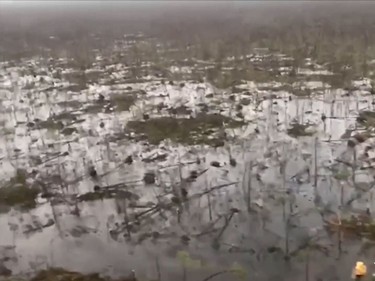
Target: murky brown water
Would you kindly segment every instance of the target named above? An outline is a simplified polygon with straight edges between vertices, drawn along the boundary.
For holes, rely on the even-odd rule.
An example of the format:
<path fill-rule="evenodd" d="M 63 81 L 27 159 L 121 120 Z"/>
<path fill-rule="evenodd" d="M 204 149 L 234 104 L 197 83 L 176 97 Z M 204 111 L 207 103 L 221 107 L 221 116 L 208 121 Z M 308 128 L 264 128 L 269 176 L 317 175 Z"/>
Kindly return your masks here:
<path fill-rule="evenodd" d="M 306 253 L 299 254 L 286 264 L 280 249 L 285 249 L 285 220 L 280 198 L 288 198 L 285 191 L 290 190 L 294 198 L 293 213 L 301 212 L 290 235 L 289 247 L 292 251 L 317 232 L 321 233 L 320 243 L 329 249 L 329 257 L 311 250 L 310 263 L 311 277 L 346 277 L 359 253 L 360 243 L 345 241 L 344 254 L 337 260 L 336 241 L 325 234 L 321 215 L 315 207 L 336 210 L 341 201 L 337 182 L 330 178 L 331 173 L 328 169 L 336 159 L 347 153 L 347 143 L 339 140 L 347 129 L 354 129 L 359 110 L 373 109 L 372 98 L 360 89 L 355 98 L 343 96 L 343 91 L 326 90 L 315 98 L 289 98 L 290 94 L 282 91 L 273 93 L 277 98 L 263 100 L 256 111 L 252 95 L 250 105 L 244 105 L 241 111 L 248 124 L 241 128 L 225 130 L 230 140 L 225 147 L 211 148 L 201 145 L 190 147 L 166 142 L 154 147 L 125 139 L 108 142 L 108 138 L 123 131 L 127 121 L 139 118 L 147 111 L 154 117 L 167 114 L 154 109 L 161 102 L 171 107 L 186 106 L 196 114 L 199 102 L 213 105 L 210 111 L 233 117 L 235 113 L 228 97 L 207 84 L 185 81 L 185 86 L 161 85 L 157 79 L 137 84 L 121 84 L 112 87 L 93 85 L 79 93 L 60 90 L 43 90 L 51 86 L 66 86 L 67 82 L 49 78 L 28 76 L 18 77 L 18 68 L 9 68 L 1 73 L 0 90 L 2 135 L 0 139 L 1 179 L 5 181 L 13 175 L 16 168 L 36 169 L 40 178 L 60 175 L 49 188 L 61 194 L 65 201 L 58 203 L 38 197 L 38 207 L 25 213 L 14 210 L 0 215 L 0 250 L 9 258 L 3 263 L 18 275 L 49 266 L 56 266 L 84 272 L 96 271 L 113 275 L 126 275 L 134 268 L 139 276 L 151 279 L 157 276 L 156 262 L 160 263 L 164 280 L 172 280 L 182 274 L 178 251 L 185 251 L 206 265 L 199 269 L 189 269 L 189 276 L 201 276 L 231 266 L 235 261 L 248 271 L 249 280 L 269 280 L 274 277 L 299 280 L 304 276 Z M 179 186 L 180 178 L 188 178 L 192 171 L 206 171 L 194 181 L 184 185 L 192 199 L 184 205 L 179 219 L 175 207 L 146 219 L 130 239 L 124 238 L 125 228 L 115 240 L 110 234 L 125 222 L 125 208 L 131 218 L 136 208 L 126 208 L 126 200 L 109 199 L 75 203 L 72 196 L 94 191 L 94 186 L 109 186 L 125 182 L 124 189 L 138 195 L 137 205 L 145 207 L 170 201 L 173 186 Z M 100 94 L 107 98 L 128 88 L 145 90 L 146 95 L 139 96 L 137 102 L 129 111 L 85 114 L 81 109 L 96 100 Z M 50 129 L 34 129 L 27 125 L 35 119 L 45 120 L 52 114 L 58 114 L 68 110 L 84 121 L 72 124 L 76 131 L 67 136 Z M 314 136 L 295 139 L 287 135 L 286 130 L 295 119 L 302 124 L 311 123 Z M 216 227 L 223 227 L 232 207 L 241 211 L 234 214 L 219 243 L 220 248 L 211 247 L 217 233 L 201 235 L 217 219 Z M 246 177 L 249 163 L 255 164 L 251 181 L 251 200 L 254 211 L 247 213 L 246 192 L 249 181 Z M 315 137 L 318 137 L 317 161 L 318 171 L 318 199 L 313 187 Z M 156 171 L 157 182 L 148 186 L 143 183 L 145 171 Z M 100 177 L 93 179 L 88 175 L 88 165 L 93 165 Z M 356 180 L 367 184 L 369 172 L 361 171 Z M 213 192 L 210 196 L 200 194 L 208 188 L 230 184 Z M 284 184 L 280 169 L 280 158 L 287 161 Z M 61 102 L 74 101 L 79 104 L 77 109 L 62 107 Z M 244 84 L 240 88 L 256 92 L 256 85 Z M 52 158 L 53 152 L 69 152 L 66 156 Z M 123 162 L 130 154 L 134 161 L 131 165 Z M 346 199 L 350 197 L 354 190 L 347 188 Z M 42 164 L 33 165 L 32 161 L 39 157 Z M 236 101 L 250 96 L 237 94 Z M 144 161 L 159 155 L 162 160 Z M 236 160 L 236 165 L 230 165 L 230 156 Z M 341 269 L 330 274 L 331 266 Z M 210 164 L 214 161 L 220 162 L 218 168 Z M 158 238 L 145 236 L 157 232 Z M 258 91 L 258 96 L 269 94 L 264 91 Z M 322 113 L 328 118 L 321 121 Z M 310 171 L 310 177 L 305 172 L 307 167 Z M 370 192 L 363 200 L 370 198 Z M 64 187 L 64 182 L 71 182 Z"/>

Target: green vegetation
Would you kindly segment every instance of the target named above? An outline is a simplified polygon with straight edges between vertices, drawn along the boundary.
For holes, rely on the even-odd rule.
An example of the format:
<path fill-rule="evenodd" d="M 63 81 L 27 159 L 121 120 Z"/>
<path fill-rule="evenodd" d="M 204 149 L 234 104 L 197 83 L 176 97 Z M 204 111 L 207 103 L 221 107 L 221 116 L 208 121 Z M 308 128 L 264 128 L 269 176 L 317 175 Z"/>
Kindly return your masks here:
<path fill-rule="evenodd" d="M 69 271 L 59 268 L 51 268 L 49 269 L 40 271 L 37 275 L 30 280 L 31 281 L 57 281 L 55 280 L 64 281 L 114 281 L 116 280 L 112 279 L 108 277 L 102 277 L 98 274 L 97 273 L 89 274 L 85 275 L 77 272 L 73 272 Z M 117 279 L 116 281 L 131 281 L 133 279 L 124 278 L 122 279 Z"/>
<path fill-rule="evenodd" d="M 243 122 L 234 120 L 228 117 L 216 114 L 205 114 L 201 113 L 195 118 L 181 118 L 163 117 L 150 119 L 146 121 L 130 121 L 127 126 L 128 129 L 136 133 L 145 135 L 151 144 L 157 144 L 166 139 L 171 139 L 172 141 L 191 145 L 198 144 L 206 144 L 214 146 L 223 143 L 223 139 L 219 137 L 213 137 L 212 135 L 220 128 L 226 127 L 231 128 L 239 127 L 244 125 Z"/>
<path fill-rule="evenodd" d="M 201 268 L 203 265 L 202 261 L 198 259 L 193 259 L 188 252 L 184 251 L 181 251 L 177 252 L 177 258 L 182 264 L 184 266 L 188 268 L 197 269 Z"/>
<path fill-rule="evenodd" d="M 349 178 L 350 174 L 351 173 L 347 170 L 349 169 L 343 169 L 339 171 L 334 174 L 334 178 L 338 180 L 347 180 Z"/>
<path fill-rule="evenodd" d="M 113 279 L 109 277 L 101 276 L 97 273 L 88 274 L 84 274 L 59 268 L 50 268 L 48 269 L 39 271 L 35 276 L 29 279 L 12 277 L 5 277 L 0 280 L 7 281 L 57 281 L 55 280 L 64 281 L 134 281 L 140 279 L 136 279 L 132 276 L 124 278 Z M 241 266 L 235 263 L 228 269 L 223 270 L 211 275 L 213 277 L 226 273 L 230 276 L 235 277 L 235 280 L 246 280 L 247 274 L 246 270 Z M 188 253 L 184 252 L 179 252 L 178 257 L 182 263 L 186 268 L 193 269 L 197 269 L 202 267 L 201 261 L 191 259 Z M 214 278 L 207 277 L 206 280 L 210 280 Z"/>

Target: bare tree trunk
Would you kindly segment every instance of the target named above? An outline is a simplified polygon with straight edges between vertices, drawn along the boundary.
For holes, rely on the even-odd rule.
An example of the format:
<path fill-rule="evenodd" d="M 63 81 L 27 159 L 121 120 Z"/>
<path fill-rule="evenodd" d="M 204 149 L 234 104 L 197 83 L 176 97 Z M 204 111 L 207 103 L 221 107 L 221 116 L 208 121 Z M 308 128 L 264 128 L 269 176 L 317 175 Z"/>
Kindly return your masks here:
<path fill-rule="evenodd" d="M 53 204 L 52 204 L 50 199 L 48 199 L 48 203 L 49 203 L 51 208 L 52 214 L 53 217 L 55 222 L 56 228 L 58 232 L 60 238 L 64 237 L 62 232 L 60 223 L 58 218 L 59 216 L 57 214 Z"/>
<path fill-rule="evenodd" d="M 287 104 L 288 105 L 287 101 L 286 103 L 284 103 L 285 108 L 283 109 L 285 109 L 284 112 L 284 121 L 285 123 L 284 122 L 286 129 L 288 126 L 288 114 L 287 112 L 288 108 Z"/>
<path fill-rule="evenodd" d="M 157 255 L 155 261 L 156 265 L 157 275 L 157 280 L 159 281 L 163 280 L 161 278 L 161 271 L 160 267 L 159 258 Z"/>
<path fill-rule="evenodd" d="M 286 161 L 283 160 L 280 164 L 280 166 L 282 177 L 282 188 L 284 192 L 286 189 Z"/>
<path fill-rule="evenodd" d="M 127 232 L 129 238 L 131 239 L 131 234 L 129 224 L 129 220 L 127 208 L 128 207 L 127 200 L 128 199 L 124 199 L 124 208 L 125 220 L 125 224 Z"/>
<path fill-rule="evenodd" d="M 340 188 L 341 186 L 340 191 L 340 203 L 342 207 L 344 204 L 344 185 L 340 183 Z"/>
<path fill-rule="evenodd" d="M 290 215 L 292 215 L 294 211 L 293 205 L 294 201 L 293 194 L 290 194 L 289 197 L 289 209 Z"/>
<path fill-rule="evenodd" d="M 341 257 L 342 251 L 342 247 L 343 237 L 342 228 L 341 215 L 341 211 L 339 211 L 338 215 L 337 213 L 338 219 L 338 227 L 339 225 L 338 230 L 338 257 Z"/>
<path fill-rule="evenodd" d="M 289 257 L 289 251 L 290 253 L 289 246 L 289 219 L 289 217 L 285 223 L 285 259 L 288 259 Z"/>
<path fill-rule="evenodd" d="M 315 138 L 314 153 L 314 187 L 316 192 L 317 187 L 318 177 L 318 169 L 317 165 L 318 166 L 317 162 L 318 152 L 318 138 Z"/>
<path fill-rule="evenodd" d="M 183 179 L 182 172 L 182 168 L 180 154 L 178 154 L 178 162 L 179 160 L 178 164 L 178 168 L 180 180 L 180 183 L 182 183 Z"/>
<path fill-rule="evenodd" d="M 211 196 L 209 191 L 208 193 L 209 187 L 208 189 L 207 175 L 206 173 L 205 178 L 205 182 L 207 194 L 207 198 L 209 211 L 209 220 L 212 221 L 212 211 Z"/>
<path fill-rule="evenodd" d="M 357 148 L 353 147 L 353 156 L 352 173 L 352 178 L 353 186 L 356 187 L 356 177 L 357 161 L 357 156 L 356 149 Z"/>
<path fill-rule="evenodd" d="M 252 161 L 250 161 L 249 168 L 248 182 L 247 197 L 247 207 L 249 214 L 251 211 L 251 199 L 252 183 L 252 165 L 253 167 Z"/>
<path fill-rule="evenodd" d="M 305 263 L 305 281 L 309 281 L 310 269 L 310 251 L 308 248 L 307 251 Z"/>
<path fill-rule="evenodd" d="M 209 209 L 209 220 L 212 221 L 212 212 L 211 199 L 210 192 L 207 192 L 208 207 Z"/>
<path fill-rule="evenodd" d="M 183 265 L 183 281 L 187 281 L 187 272 L 186 267 L 187 266 Z"/>
<path fill-rule="evenodd" d="M 232 218 L 233 218 L 234 212 L 232 212 L 229 217 L 228 220 L 227 218 L 225 224 L 218 235 L 216 239 L 217 241 L 220 240 L 220 239 L 222 236 L 225 230 L 226 230 L 230 223 Z"/>

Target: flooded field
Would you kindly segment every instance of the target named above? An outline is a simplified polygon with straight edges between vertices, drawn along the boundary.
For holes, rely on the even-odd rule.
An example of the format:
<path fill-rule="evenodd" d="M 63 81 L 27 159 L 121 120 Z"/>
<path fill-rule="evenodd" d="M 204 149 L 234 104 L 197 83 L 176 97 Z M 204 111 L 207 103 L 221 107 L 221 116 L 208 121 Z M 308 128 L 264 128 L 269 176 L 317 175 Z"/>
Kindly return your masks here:
<path fill-rule="evenodd" d="M 342 280 L 350 275 L 353 264 L 359 258 L 372 265 L 374 259 L 375 227 L 371 217 L 375 207 L 373 199 L 375 149 L 374 145 L 375 107 L 373 80 L 365 76 L 338 82 L 337 73 L 309 57 L 300 58 L 297 67 L 295 58 L 266 48 L 253 48 L 241 56 L 229 56 L 219 61 L 188 56 L 182 60 L 170 59 L 175 50 L 158 39 L 139 33 L 119 37 L 110 51 L 90 50 L 91 57 L 45 56 L 0 61 L 0 280 L 27 280 L 35 275 L 34 281 L 63 280 L 154 280 L 314 280 Z M 122 57 L 139 55 L 134 46 L 155 43 L 153 51 L 159 58 L 137 58 L 132 63 L 124 63 Z"/>

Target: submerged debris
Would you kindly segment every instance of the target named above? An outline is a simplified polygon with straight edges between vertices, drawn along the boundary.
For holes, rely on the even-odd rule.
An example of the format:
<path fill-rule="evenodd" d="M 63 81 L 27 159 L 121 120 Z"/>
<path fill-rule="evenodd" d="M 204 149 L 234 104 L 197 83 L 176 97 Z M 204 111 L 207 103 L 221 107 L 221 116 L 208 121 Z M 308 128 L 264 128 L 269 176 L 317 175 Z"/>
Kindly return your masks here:
<path fill-rule="evenodd" d="M 96 178 L 97 176 L 97 172 L 95 168 L 96 167 L 91 166 L 90 168 L 89 166 L 89 174 L 92 178 Z"/>
<path fill-rule="evenodd" d="M 219 168 L 220 166 L 221 168 L 221 166 L 220 162 L 216 161 L 212 161 L 210 164 L 211 166 Z"/>
<path fill-rule="evenodd" d="M 131 155 L 130 155 L 126 157 L 125 162 L 125 163 L 129 165 L 133 163 L 133 159 Z"/>
<path fill-rule="evenodd" d="M 0 263 L 0 276 L 7 277 L 11 276 L 12 275 L 12 271 L 9 269 L 4 265 Z"/>
<path fill-rule="evenodd" d="M 155 173 L 151 172 L 147 172 L 146 174 L 145 172 L 144 178 L 144 182 L 147 184 L 154 184 L 155 182 Z"/>
<path fill-rule="evenodd" d="M 231 157 L 230 156 L 230 161 L 229 162 L 232 167 L 236 167 L 237 163 L 235 159 Z"/>

